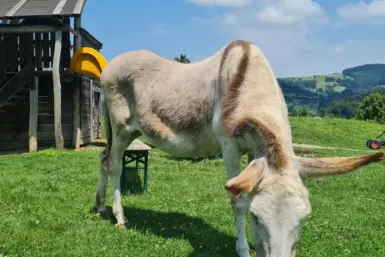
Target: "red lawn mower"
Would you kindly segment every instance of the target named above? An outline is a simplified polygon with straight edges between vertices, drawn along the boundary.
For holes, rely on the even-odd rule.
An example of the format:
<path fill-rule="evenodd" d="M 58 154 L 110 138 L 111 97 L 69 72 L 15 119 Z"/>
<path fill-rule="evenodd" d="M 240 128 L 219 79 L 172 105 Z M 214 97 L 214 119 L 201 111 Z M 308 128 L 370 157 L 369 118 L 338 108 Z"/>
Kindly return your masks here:
<path fill-rule="evenodd" d="M 384 133 L 385 135 L 385 131 L 384 131 L 374 139 L 368 139 L 366 142 L 367 147 L 373 149 L 379 149 L 380 147 L 384 147 L 385 145 L 385 140 L 378 140 L 378 138 L 380 138 Z"/>

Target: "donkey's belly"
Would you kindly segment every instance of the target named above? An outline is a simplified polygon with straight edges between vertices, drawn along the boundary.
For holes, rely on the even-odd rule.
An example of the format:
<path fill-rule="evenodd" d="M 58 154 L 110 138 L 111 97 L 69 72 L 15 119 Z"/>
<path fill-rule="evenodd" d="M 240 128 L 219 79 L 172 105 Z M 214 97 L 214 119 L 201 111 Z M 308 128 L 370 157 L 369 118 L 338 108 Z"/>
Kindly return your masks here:
<path fill-rule="evenodd" d="M 151 135 L 143 134 L 144 138 L 157 148 L 163 151 L 168 153 L 173 156 L 182 157 L 202 157 L 214 155 L 221 153 L 221 147 L 219 141 L 213 132 L 208 129 L 204 130 L 199 133 L 189 134 L 177 134 L 173 137 L 168 139 L 168 140 L 150 136 Z"/>

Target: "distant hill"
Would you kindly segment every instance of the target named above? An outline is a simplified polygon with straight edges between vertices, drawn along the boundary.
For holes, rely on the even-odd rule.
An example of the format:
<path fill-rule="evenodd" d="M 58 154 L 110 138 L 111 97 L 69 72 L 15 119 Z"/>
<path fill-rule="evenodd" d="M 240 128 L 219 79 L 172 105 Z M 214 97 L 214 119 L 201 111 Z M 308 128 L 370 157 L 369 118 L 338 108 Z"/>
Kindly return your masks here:
<path fill-rule="evenodd" d="M 385 85 L 385 64 L 366 64 L 364 65 L 346 69 L 342 71 L 343 75 L 351 77 L 360 82 L 371 85 L 372 86 L 381 85 Z"/>
<path fill-rule="evenodd" d="M 299 77 L 294 77 L 278 78 L 277 80 L 282 88 L 284 95 L 289 107 L 289 111 L 292 107 L 306 106 L 314 113 L 318 113 L 319 110 L 327 108 L 331 103 L 345 98 L 357 96 L 361 97 L 367 93 L 375 89 L 380 88 L 385 85 L 385 64 L 366 64 L 360 66 L 344 69 L 341 73 L 337 73 L 322 75 L 318 75 Z"/>

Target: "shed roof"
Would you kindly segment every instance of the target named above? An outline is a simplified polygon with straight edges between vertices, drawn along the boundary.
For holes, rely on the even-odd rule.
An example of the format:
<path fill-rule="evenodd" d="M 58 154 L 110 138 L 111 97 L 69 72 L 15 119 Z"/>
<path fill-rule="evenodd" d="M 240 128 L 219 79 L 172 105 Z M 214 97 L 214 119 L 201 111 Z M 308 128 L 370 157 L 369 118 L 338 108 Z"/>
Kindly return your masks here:
<path fill-rule="evenodd" d="M 85 4 L 86 0 L 0 0 L 0 18 L 18 18 L 36 16 L 77 16 L 82 14 L 83 8 Z"/>

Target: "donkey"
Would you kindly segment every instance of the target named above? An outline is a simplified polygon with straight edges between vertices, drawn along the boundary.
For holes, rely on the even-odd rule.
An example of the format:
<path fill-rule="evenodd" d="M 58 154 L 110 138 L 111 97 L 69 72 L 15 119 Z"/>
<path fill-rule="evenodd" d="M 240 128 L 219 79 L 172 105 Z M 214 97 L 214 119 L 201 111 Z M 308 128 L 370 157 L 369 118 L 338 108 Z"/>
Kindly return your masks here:
<path fill-rule="evenodd" d="M 353 157 L 313 158 L 298 157 L 294 153 L 286 103 L 271 67 L 260 49 L 251 43 L 243 40 L 235 40 L 224 46 L 216 53 L 204 60 L 188 64 L 184 64 L 169 60 L 146 50 L 127 52 L 115 57 L 102 72 L 101 81 L 105 95 L 105 119 L 107 139 L 107 146 L 100 156 L 100 167 L 98 187 L 96 194 L 96 204 L 99 215 L 106 215 L 106 186 L 111 176 L 113 193 L 113 213 L 117 221 L 116 226 L 125 228 L 128 223 L 123 213 L 120 192 L 121 160 L 124 151 L 134 139 L 141 135 L 157 148 L 174 156 L 187 157 L 202 157 L 222 153 L 228 180 L 225 186 L 235 218 L 236 232 L 236 252 L 241 257 L 249 257 L 249 248 L 245 231 L 245 214 L 250 213 L 252 236 L 257 256 L 262 257 L 294 257 L 296 253 L 296 245 L 300 238 L 301 222 L 311 211 L 308 192 L 301 180 L 316 177 L 343 174 L 373 162 L 384 160 L 384 153 Z M 248 154 L 249 165 L 241 172 L 240 161 L 243 154 Z"/>

